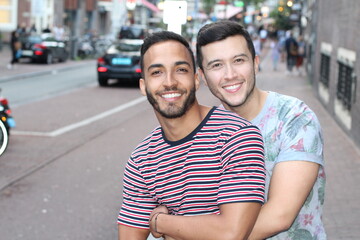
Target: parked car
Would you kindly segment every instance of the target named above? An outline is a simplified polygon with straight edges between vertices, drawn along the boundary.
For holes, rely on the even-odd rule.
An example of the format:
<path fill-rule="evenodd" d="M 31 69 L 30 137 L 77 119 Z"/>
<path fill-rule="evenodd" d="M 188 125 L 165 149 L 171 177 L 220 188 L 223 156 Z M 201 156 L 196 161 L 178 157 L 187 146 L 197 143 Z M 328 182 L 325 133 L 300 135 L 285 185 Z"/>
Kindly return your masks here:
<path fill-rule="evenodd" d="M 3 97 L 0 94 L 0 157 L 4 151 L 5 151 L 7 147 L 9 142 L 10 128 L 12 128 L 16 125 L 14 120 L 12 116 L 11 115 L 11 110 L 9 106 L 9 102 L 8 102 L 7 98 Z M 1 90 L 0 88 L 0 92 L 1 94 Z"/>
<path fill-rule="evenodd" d="M 108 86 L 108 79 L 114 79 L 131 81 L 138 82 L 141 76 L 140 57 L 140 50 L 143 40 L 137 39 L 123 39 L 114 43 L 110 46 L 106 52 L 102 57 L 98 58 L 97 62 L 98 82 L 100 86 Z"/>
<path fill-rule="evenodd" d="M 32 62 L 40 62 L 50 64 L 56 61 L 62 62 L 66 61 L 69 55 L 66 42 L 57 40 L 50 34 L 43 34 L 41 35 L 30 35 L 26 37 L 22 40 L 21 58 L 26 58 L 31 59 Z"/>

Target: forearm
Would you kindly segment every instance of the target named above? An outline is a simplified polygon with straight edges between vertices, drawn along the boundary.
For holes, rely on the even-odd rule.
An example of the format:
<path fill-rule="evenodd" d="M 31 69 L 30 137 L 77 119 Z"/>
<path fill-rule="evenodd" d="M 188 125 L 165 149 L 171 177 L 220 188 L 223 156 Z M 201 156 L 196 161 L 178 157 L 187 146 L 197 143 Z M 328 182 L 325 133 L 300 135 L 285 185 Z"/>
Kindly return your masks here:
<path fill-rule="evenodd" d="M 146 240 L 149 234 L 149 230 L 142 229 L 130 227 L 123 225 L 119 224 L 118 227 L 118 240 Z"/>
<path fill-rule="evenodd" d="M 258 217 L 251 233 L 248 239 L 251 240 L 256 240 L 265 239 L 277 234 L 288 229 L 296 216 L 292 216 L 291 214 L 288 214 L 281 209 L 277 209 L 279 210 L 278 212 L 275 205 L 272 209 L 271 204 L 265 204 L 262 208 Z"/>
<path fill-rule="evenodd" d="M 157 219 L 157 232 L 164 234 L 178 240 L 197 239 L 216 240 L 221 239 L 225 240 L 227 239 L 231 240 L 247 239 L 255 222 L 260 209 L 260 204 L 253 203 L 248 205 L 248 209 L 244 211 L 238 211 L 230 212 L 230 211 L 217 215 L 213 214 L 209 215 L 191 216 L 179 216 L 160 214 Z"/>

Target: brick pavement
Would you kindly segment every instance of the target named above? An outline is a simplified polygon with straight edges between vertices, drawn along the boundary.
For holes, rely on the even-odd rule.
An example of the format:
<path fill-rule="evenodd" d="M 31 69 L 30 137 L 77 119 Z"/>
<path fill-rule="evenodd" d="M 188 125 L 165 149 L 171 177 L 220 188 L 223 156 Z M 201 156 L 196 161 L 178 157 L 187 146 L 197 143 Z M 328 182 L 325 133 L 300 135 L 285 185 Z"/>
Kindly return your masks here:
<path fill-rule="evenodd" d="M 324 220 L 329 240 L 352 240 L 359 239 L 360 233 L 360 229 L 358 226 L 360 222 L 360 208 L 356 201 L 360 198 L 360 189 L 357 185 L 360 181 L 360 150 L 342 130 L 328 113 L 318 100 L 307 78 L 303 76 L 287 76 L 285 73 L 285 64 L 281 62 L 278 71 L 272 71 L 271 54 L 266 54 L 269 49 L 265 48 L 261 65 L 262 70 L 257 77 L 258 84 L 262 89 L 275 91 L 294 96 L 304 100 L 316 113 L 322 125 L 325 143 L 324 154 L 326 163 L 325 167 L 327 176 L 327 180 L 324 213 Z M 2 81 L 10 81 L 16 79 L 39 74 L 45 74 L 55 70 L 60 71 L 74 67 L 78 67 L 94 60 L 78 61 L 74 61 L 70 60 L 65 63 L 54 64 L 50 65 L 21 63 L 14 69 L 8 70 L 6 66 L 10 60 L 10 52 L 6 45 L 0 53 L 0 88 Z"/>

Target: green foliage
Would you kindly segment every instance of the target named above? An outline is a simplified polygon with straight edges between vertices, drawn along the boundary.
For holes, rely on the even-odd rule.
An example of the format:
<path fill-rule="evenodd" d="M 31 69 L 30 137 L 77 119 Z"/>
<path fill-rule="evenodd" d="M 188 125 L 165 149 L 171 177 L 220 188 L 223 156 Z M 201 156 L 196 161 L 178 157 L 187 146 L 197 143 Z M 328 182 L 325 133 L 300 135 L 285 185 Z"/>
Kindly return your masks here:
<path fill-rule="evenodd" d="M 270 18 L 271 17 L 275 20 L 274 27 L 278 29 L 284 30 L 288 30 L 292 28 L 293 28 L 293 26 L 289 18 L 290 14 L 290 9 L 287 7 L 283 7 L 283 11 L 279 11 L 278 9 L 273 10 L 270 14 Z"/>

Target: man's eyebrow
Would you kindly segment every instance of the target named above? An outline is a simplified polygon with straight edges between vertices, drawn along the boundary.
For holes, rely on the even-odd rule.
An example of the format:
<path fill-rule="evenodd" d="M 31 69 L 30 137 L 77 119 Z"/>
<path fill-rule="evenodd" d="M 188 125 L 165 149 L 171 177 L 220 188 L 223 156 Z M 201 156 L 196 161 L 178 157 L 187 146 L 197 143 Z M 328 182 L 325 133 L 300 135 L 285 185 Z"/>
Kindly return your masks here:
<path fill-rule="evenodd" d="M 185 64 L 186 65 L 191 66 L 191 64 L 189 62 L 185 61 L 176 61 L 174 65 L 176 66 Z M 157 68 L 165 66 L 162 64 L 153 64 L 148 67 L 148 71 L 152 68 Z"/>
<path fill-rule="evenodd" d="M 186 61 L 177 61 L 176 63 L 175 61 L 175 66 L 176 66 L 184 64 L 190 66 L 192 65 L 188 62 Z"/>
<path fill-rule="evenodd" d="M 217 62 L 222 61 L 219 59 L 215 59 L 210 61 L 209 61 L 206 66 L 207 67 L 208 67 L 214 63 Z M 233 57 L 234 58 L 240 57 L 244 57 L 249 58 L 249 56 L 247 54 L 243 53 L 239 54 L 238 54 Z"/>
<path fill-rule="evenodd" d="M 163 65 L 161 64 L 153 64 L 149 66 L 147 70 L 149 71 L 151 68 L 156 68 L 163 67 Z"/>

